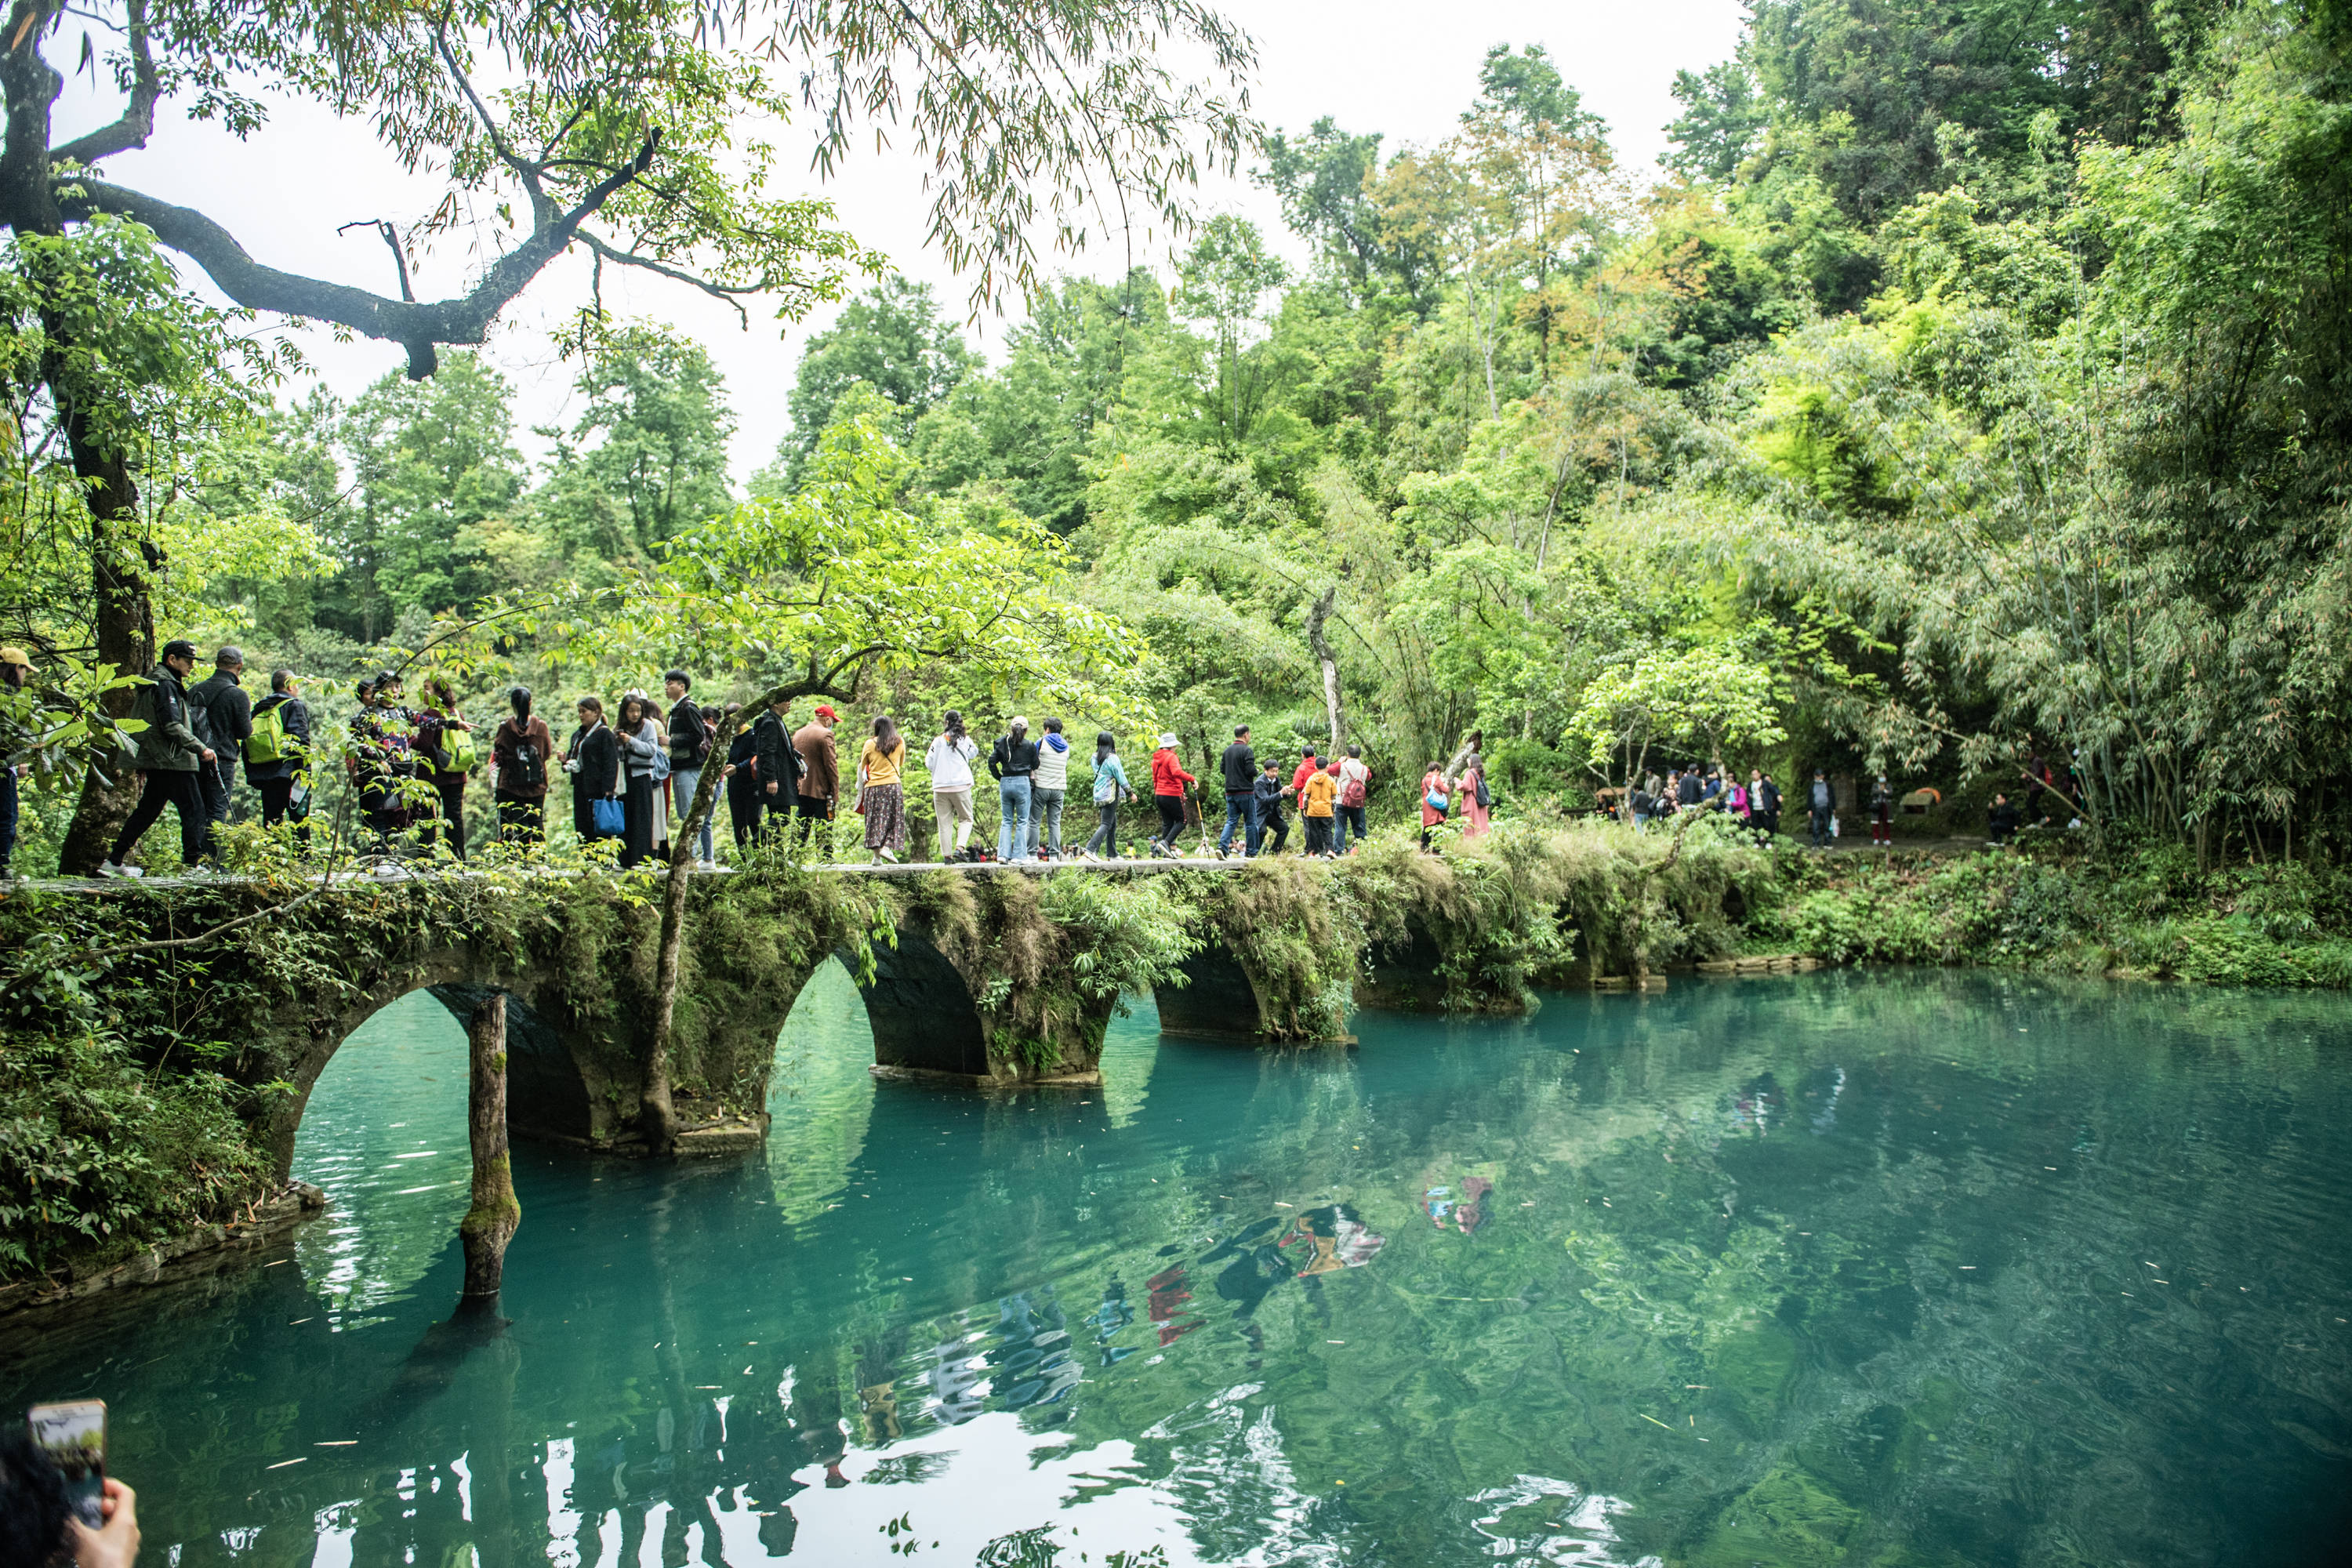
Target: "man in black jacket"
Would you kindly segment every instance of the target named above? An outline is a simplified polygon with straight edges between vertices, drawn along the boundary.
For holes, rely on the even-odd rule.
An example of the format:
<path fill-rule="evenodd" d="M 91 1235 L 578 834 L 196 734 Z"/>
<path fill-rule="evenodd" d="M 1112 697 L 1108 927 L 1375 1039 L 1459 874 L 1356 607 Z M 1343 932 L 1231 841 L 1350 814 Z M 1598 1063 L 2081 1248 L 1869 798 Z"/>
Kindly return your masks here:
<path fill-rule="evenodd" d="M 261 796 L 265 827 L 289 819 L 297 824 L 296 839 L 306 847 L 309 842 L 308 760 L 312 740 L 310 713 L 300 697 L 294 671 L 282 668 L 270 672 L 270 693 L 252 709 L 255 720 L 276 711 L 283 738 L 278 759 L 257 762 L 248 754 L 244 763 L 247 781 Z M 257 727 L 248 722 L 248 734 Z M 299 786 L 302 798 L 295 799 Z"/>
<path fill-rule="evenodd" d="M 1833 795 L 1822 771 L 1815 770 L 1810 794 L 1811 847 L 1823 850 L 1830 846 L 1833 800 Z"/>
<path fill-rule="evenodd" d="M 1251 743 L 1249 725 L 1235 726 L 1234 741 L 1222 753 L 1220 767 L 1226 805 L 1225 824 L 1217 844 L 1220 858 L 1229 853 L 1237 824 L 1243 827 L 1245 856 L 1255 856 L 1260 839 L 1259 810 L 1255 792 L 1259 771 Z"/>
<path fill-rule="evenodd" d="M 788 824 L 795 810 L 803 762 L 793 742 L 788 700 L 779 700 L 769 707 L 753 724 L 756 798 L 765 808 L 769 827 L 777 829 L 779 823 Z"/>
<path fill-rule="evenodd" d="M 244 744 L 251 733 L 251 702 L 240 685 L 246 660 L 239 647 L 225 645 L 216 651 L 215 674 L 187 691 L 190 728 L 215 753 L 215 761 L 198 771 L 209 820 L 215 825 L 228 821 L 233 784 Z"/>
<path fill-rule="evenodd" d="M 702 711 L 689 697 L 690 677 L 682 669 L 670 669 L 665 676 L 666 691 L 673 705 L 667 713 L 667 747 L 671 767 L 669 785 L 678 818 L 682 824 L 690 813 L 712 734 Z M 708 815 L 698 827 L 698 859 L 707 866 L 715 862 L 711 820 Z"/>

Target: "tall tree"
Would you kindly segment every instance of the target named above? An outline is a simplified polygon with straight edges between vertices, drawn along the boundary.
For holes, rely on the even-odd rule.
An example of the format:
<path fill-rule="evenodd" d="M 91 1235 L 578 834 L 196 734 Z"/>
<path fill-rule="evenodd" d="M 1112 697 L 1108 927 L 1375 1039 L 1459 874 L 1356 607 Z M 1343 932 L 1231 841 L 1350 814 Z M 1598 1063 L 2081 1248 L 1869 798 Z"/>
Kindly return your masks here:
<path fill-rule="evenodd" d="M 496 589 L 473 531 L 512 506 L 523 487 L 524 462 L 512 444 L 511 393 L 503 377 L 473 353 L 451 354 L 432 380 L 420 382 L 390 373 L 354 402 L 342 422 L 341 438 L 354 475 L 355 496 L 344 533 L 332 541 L 347 565 L 320 613 L 323 622 L 367 642 L 383 637 L 403 616 L 430 615 L 467 605 Z"/>
<path fill-rule="evenodd" d="M 576 570 L 600 570 L 614 563 L 651 557 L 659 544 L 688 528 L 731 510 L 727 444 L 735 424 L 720 377 L 705 348 L 656 328 L 633 325 L 599 345 L 573 384 L 587 406 L 568 431 L 541 430 L 555 442 L 553 473 L 537 500 L 538 522 Z"/>
<path fill-rule="evenodd" d="M 845 305 L 835 325 L 808 338 L 788 400 L 793 426 L 778 447 L 784 484 L 796 485 L 846 389 L 861 382 L 871 386 L 899 411 L 907 426 L 949 394 L 976 361 L 952 324 L 942 318 L 930 287 L 894 275 Z"/>

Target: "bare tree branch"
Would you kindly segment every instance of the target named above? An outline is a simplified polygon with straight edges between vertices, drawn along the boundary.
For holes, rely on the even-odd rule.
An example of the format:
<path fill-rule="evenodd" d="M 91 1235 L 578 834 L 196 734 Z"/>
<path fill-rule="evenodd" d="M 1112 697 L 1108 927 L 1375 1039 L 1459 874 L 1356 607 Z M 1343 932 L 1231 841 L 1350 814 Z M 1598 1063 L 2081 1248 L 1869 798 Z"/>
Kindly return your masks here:
<path fill-rule="evenodd" d="M 95 179 L 61 176 L 55 181 L 61 212 L 71 220 L 103 212 L 132 219 L 152 230 L 162 243 L 194 260 L 231 300 L 247 308 L 336 322 L 368 336 L 398 343 L 408 349 L 411 378 L 425 379 L 437 365 L 436 344 L 480 344 L 496 315 L 580 235 L 578 226 L 652 163 L 661 135 L 656 127 L 633 162 L 590 189 L 572 209 L 543 224 L 493 264 L 467 295 L 432 302 L 398 301 L 359 289 L 295 274 L 257 263 L 223 226 L 203 213 Z"/>
<path fill-rule="evenodd" d="M 602 261 L 636 268 L 697 289 L 729 304 L 737 312 L 743 329 L 748 331 L 750 317 L 739 296 L 758 292 L 757 289 L 730 287 L 613 246 L 592 233 L 583 231 L 576 237 Z"/>
<path fill-rule="evenodd" d="M 126 110 L 115 122 L 49 151 L 50 162 L 87 164 L 121 153 L 144 147 L 154 129 L 155 110 L 162 95 L 160 77 L 152 57 L 148 35 L 145 0 L 127 0 L 127 28 L 132 64 L 132 81 Z"/>

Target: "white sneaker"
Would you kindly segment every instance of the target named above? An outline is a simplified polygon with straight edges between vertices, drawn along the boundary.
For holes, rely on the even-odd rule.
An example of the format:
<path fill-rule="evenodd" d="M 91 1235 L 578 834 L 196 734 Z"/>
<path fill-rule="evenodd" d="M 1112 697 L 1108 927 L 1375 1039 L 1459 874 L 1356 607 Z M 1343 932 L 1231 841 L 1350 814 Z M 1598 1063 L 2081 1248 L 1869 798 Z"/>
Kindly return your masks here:
<path fill-rule="evenodd" d="M 99 877 L 104 879 L 139 879 L 144 874 L 142 868 L 125 866 L 110 860 L 102 861 L 97 871 Z"/>

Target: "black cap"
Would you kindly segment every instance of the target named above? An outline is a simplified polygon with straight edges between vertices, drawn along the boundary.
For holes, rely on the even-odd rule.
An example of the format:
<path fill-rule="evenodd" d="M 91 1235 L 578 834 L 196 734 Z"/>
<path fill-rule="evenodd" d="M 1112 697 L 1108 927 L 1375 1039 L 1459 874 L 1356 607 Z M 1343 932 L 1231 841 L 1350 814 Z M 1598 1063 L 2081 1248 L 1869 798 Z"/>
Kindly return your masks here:
<path fill-rule="evenodd" d="M 187 639 L 172 639 L 163 646 L 161 655 L 163 658 L 183 658 L 194 660 L 198 657 L 197 647 Z"/>

